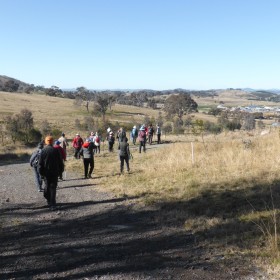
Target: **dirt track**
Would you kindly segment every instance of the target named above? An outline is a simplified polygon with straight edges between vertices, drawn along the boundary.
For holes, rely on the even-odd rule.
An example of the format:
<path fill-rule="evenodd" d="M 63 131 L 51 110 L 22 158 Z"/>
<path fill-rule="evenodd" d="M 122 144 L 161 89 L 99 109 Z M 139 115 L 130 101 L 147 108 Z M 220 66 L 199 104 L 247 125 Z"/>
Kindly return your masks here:
<path fill-rule="evenodd" d="M 68 172 L 66 181 L 60 182 L 57 195 L 58 211 L 52 212 L 47 208 L 42 193 L 37 192 L 34 184 L 32 171 L 28 163 L 0 166 L 0 177 L 1 181 L 0 194 L 1 203 L 0 226 L 0 279 L 228 279 L 268 279 L 255 268 L 243 262 L 242 258 L 238 261 L 234 262 L 204 246 L 197 241 L 195 236 L 187 232 L 170 221 L 163 222 L 158 218 L 163 210 L 158 208 L 142 208 L 137 205 L 136 199 L 131 197 L 117 198 L 111 194 L 98 192 L 95 186 L 106 178 L 96 178 L 88 180 L 83 180 L 76 175 Z"/>

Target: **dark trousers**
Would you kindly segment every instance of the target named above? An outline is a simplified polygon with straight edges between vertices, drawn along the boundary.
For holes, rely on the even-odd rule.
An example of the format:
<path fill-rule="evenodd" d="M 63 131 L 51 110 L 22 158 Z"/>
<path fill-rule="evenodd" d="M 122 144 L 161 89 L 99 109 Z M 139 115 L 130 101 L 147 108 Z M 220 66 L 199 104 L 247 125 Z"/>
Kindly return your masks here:
<path fill-rule="evenodd" d="M 92 173 L 94 168 L 94 159 L 92 158 L 85 158 L 83 159 L 84 167 L 84 173 L 85 177 L 91 176 Z M 89 166 L 90 168 L 89 172 L 88 173 Z"/>
<path fill-rule="evenodd" d="M 56 177 L 45 177 L 44 181 L 45 183 L 44 193 L 44 197 L 45 197 L 47 201 L 49 206 L 56 206 L 56 191 L 58 179 L 57 175 Z"/>
<path fill-rule="evenodd" d="M 36 186 L 39 191 L 42 187 L 42 179 L 38 169 L 36 168 L 38 167 L 33 167 L 33 169 L 35 181 Z"/>
<path fill-rule="evenodd" d="M 127 156 L 120 156 L 120 171 L 122 174 L 124 167 L 124 161 L 126 162 L 127 170 L 127 171 L 131 170 L 129 168 L 129 157 Z"/>
<path fill-rule="evenodd" d="M 157 134 L 157 143 L 160 144 L 161 140 L 161 134 Z"/>
<path fill-rule="evenodd" d="M 75 148 L 74 147 L 75 151 L 74 157 L 77 159 L 81 158 L 80 157 L 79 152 L 81 148 Z"/>
<path fill-rule="evenodd" d="M 148 135 L 148 143 L 151 144 L 152 144 L 153 135 L 151 134 L 152 135 Z"/>
<path fill-rule="evenodd" d="M 140 141 L 139 144 L 139 153 L 141 153 L 141 150 L 143 146 L 143 150 L 145 153 L 146 149 L 146 141 Z"/>
<path fill-rule="evenodd" d="M 137 137 L 136 136 L 132 136 L 132 140 L 134 145 L 136 144 L 136 141 Z"/>
<path fill-rule="evenodd" d="M 113 152 L 113 147 L 114 143 L 110 142 L 108 142 L 109 150 L 109 152 Z"/>

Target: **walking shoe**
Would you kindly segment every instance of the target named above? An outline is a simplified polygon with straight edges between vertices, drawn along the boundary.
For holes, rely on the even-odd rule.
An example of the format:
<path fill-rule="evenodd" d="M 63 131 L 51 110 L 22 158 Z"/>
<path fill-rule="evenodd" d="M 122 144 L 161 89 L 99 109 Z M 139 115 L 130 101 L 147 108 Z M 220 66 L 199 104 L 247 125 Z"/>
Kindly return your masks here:
<path fill-rule="evenodd" d="M 93 177 L 91 175 L 87 175 L 89 176 L 87 177 L 92 179 Z"/>
<path fill-rule="evenodd" d="M 51 205 L 50 210 L 53 211 L 57 210 L 57 207 L 56 206 L 52 206 Z"/>

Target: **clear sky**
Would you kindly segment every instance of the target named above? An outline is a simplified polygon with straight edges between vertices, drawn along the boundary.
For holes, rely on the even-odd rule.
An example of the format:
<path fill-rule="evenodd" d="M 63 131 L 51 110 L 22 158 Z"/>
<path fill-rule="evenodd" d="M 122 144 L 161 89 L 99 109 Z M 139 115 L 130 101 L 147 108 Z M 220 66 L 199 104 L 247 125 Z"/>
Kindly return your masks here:
<path fill-rule="evenodd" d="M 280 33 L 280 0 L 125 0 L 49 0 L 45 1 L 35 0 L 0 0 L 0 74 L 12 77 L 28 83 L 50 87 L 54 85 L 63 89 L 83 86 L 89 89 L 153 89 L 158 90 L 179 88 L 190 89 L 209 89 L 245 87 L 269 89 L 280 88 Z"/>

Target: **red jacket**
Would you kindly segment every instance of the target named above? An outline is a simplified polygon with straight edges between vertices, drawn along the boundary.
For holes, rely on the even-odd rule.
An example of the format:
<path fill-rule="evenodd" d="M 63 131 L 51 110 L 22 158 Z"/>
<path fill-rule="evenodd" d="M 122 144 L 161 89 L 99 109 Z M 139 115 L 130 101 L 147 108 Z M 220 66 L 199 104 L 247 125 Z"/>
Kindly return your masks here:
<path fill-rule="evenodd" d="M 80 136 L 76 136 L 73 140 L 72 145 L 74 148 L 78 148 L 80 149 L 82 147 L 83 143 L 84 143 L 82 138 Z"/>
<path fill-rule="evenodd" d="M 66 159 L 66 155 L 64 149 L 59 145 L 54 145 L 53 147 L 56 149 L 58 149 L 61 155 L 63 160 L 65 161 Z"/>

